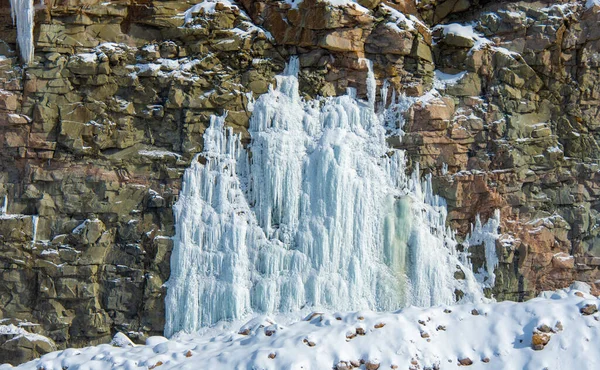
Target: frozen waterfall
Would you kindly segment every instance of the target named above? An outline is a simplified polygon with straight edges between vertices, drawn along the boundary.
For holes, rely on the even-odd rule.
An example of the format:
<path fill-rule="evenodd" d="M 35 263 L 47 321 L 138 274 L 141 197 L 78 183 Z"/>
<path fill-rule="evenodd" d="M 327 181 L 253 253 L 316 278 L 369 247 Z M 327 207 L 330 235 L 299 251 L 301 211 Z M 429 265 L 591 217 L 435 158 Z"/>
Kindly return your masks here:
<path fill-rule="evenodd" d="M 388 120 L 400 117 L 390 112 L 411 106 L 404 97 L 394 98 L 386 112 L 375 113 L 374 74 L 369 74 L 369 102 L 357 100 L 352 92 L 345 96 L 305 101 L 298 94 L 298 60 L 293 58 L 282 76 L 277 77 L 277 87 L 256 100 L 250 123 L 251 143 L 247 152 L 240 143 L 240 137 L 224 126 L 224 117 L 214 117 L 204 136 L 204 150 L 186 171 L 179 200 L 174 208 L 176 223 L 175 245 L 171 259 L 171 276 L 167 286 L 165 334 L 169 336 L 179 331 L 192 332 L 222 320 L 236 319 L 252 313 L 295 312 L 311 308 L 339 310 L 394 310 L 410 304 L 425 306 L 455 303 L 455 289 L 464 292 L 464 300 L 477 301 L 483 299 L 482 289 L 470 268 L 466 254 L 457 251 L 453 232 L 446 228 L 446 202 L 433 194 L 430 176 L 421 181 L 417 171 L 410 177 L 405 176 L 406 165 L 403 151 L 388 148 L 385 128 L 392 124 L 401 130 L 401 125 Z M 453 278 L 458 267 L 466 274 L 463 280 Z"/>

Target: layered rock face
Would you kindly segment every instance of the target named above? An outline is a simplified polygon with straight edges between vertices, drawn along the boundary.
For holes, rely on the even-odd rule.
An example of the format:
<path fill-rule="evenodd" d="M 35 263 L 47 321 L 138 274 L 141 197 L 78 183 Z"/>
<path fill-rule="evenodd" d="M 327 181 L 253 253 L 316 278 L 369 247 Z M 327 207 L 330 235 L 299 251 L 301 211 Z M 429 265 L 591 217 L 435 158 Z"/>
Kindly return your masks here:
<path fill-rule="evenodd" d="M 600 8 L 577 1 L 566 2 L 418 1 L 357 1 L 340 7 L 318 0 L 213 2 L 60 0 L 35 3 L 34 60 L 28 65 L 21 64 L 16 48 L 16 28 L 11 24 L 9 0 L 1 0 L 0 56 L 0 199 L 6 199 L 0 221 L 0 325 L 27 325 L 27 330 L 47 336 L 60 348 L 108 342 L 117 330 L 137 339 L 163 332 L 165 283 L 169 276 L 170 238 L 174 233 L 172 205 L 176 201 L 184 169 L 202 148 L 202 136 L 211 115 L 227 112 L 227 124 L 245 136 L 252 99 L 267 91 L 291 54 L 301 57 L 300 87 L 307 98 L 344 94 L 347 87 L 356 87 L 359 95 L 366 96 L 366 58 L 373 61 L 379 89 L 379 101 L 390 101 L 394 93 L 416 98 L 406 114 L 402 140 L 391 136 L 390 144 L 406 150 L 424 173 L 433 173 L 436 190 L 449 201 L 451 225 L 465 235 L 479 213 L 484 220 L 500 208 L 503 234 L 496 247 L 501 260 L 493 293 L 497 299 L 523 300 L 542 290 L 566 287 L 575 279 L 594 284 L 600 279 L 599 194 L 600 125 L 598 88 L 600 52 Z M 0 337 L 0 362 L 20 362 L 52 348 L 27 344 L 21 352 L 2 350 L 15 347 L 15 335 Z M 482 263 L 483 248 L 472 248 L 475 267 Z"/>

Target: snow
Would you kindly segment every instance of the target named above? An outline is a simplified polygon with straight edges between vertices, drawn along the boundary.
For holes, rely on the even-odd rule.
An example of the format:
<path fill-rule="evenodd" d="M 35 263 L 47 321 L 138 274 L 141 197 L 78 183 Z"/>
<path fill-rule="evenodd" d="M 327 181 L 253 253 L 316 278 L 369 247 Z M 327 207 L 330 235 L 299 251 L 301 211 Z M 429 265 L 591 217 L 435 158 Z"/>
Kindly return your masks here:
<path fill-rule="evenodd" d="M 243 322 L 237 322 L 219 332 L 197 335 L 180 335 L 170 340 L 160 337 L 148 338 L 145 345 L 117 347 L 106 344 L 79 349 L 70 349 L 54 352 L 17 367 L 22 370 L 60 370 L 67 367 L 71 370 L 96 369 L 147 369 L 161 362 L 160 369 L 318 369 L 342 368 L 343 363 L 380 363 L 380 369 L 389 369 L 396 365 L 398 369 L 457 368 L 459 360 L 468 358 L 474 362 L 468 369 L 597 369 L 600 365 L 600 318 L 599 314 L 584 316 L 579 310 L 587 304 L 600 305 L 600 299 L 589 295 L 590 287 L 578 282 L 570 288 L 555 292 L 545 292 L 538 298 L 522 303 L 509 302 L 452 306 L 440 306 L 424 309 L 411 307 L 393 313 L 320 311 L 287 323 L 279 322 L 277 318 L 259 315 Z M 538 330 L 549 330 L 550 341 L 542 350 L 532 350 L 531 345 L 532 334 Z M 3 365 L 0 370 L 11 369 L 10 365 Z"/>
<path fill-rule="evenodd" d="M 140 150 L 137 154 L 144 156 L 154 158 L 174 157 L 178 159 L 182 156 L 174 152 L 163 150 Z"/>
<path fill-rule="evenodd" d="M 413 15 L 406 15 L 399 11 L 382 3 L 381 8 L 389 14 L 389 19 L 392 21 L 385 24 L 387 27 L 396 31 L 396 32 L 400 32 L 401 30 L 397 25 L 401 25 L 403 29 L 410 30 L 414 30 L 416 25 L 417 24 L 421 25 L 423 29 L 429 29 L 424 24 Z"/>
<path fill-rule="evenodd" d="M 452 86 L 457 84 L 467 73 L 467 71 L 463 71 L 456 74 L 449 74 L 442 72 L 438 70 L 434 70 L 434 80 L 433 87 L 439 90 L 444 89 L 448 86 Z"/>
<path fill-rule="evenodd" d="M 12 19 L 17 28 L 17 41 L 20 51 L 22 60 L 25 64 L 29 64 L 33 60 L 34 52 L 33 34 L 34 22 L 34 7 L 33 0 L 10 0 Z"/>
<path fill-rule="evenodd" d="M 240 137 L 224 126 L 225 117 L 213 117 L 204 137 L 203 161 L 195 160 L 185 174 L 179 200 L 174 207 L 176 230 L 166 302 L 166 334 L 170 336 L 178 331 L 193 332 L 224 320 L 235 320 L 253 313 L 298 313 L 313 309 L 356 310 L 360 309 L 393 310 L 409 305 L 428 306 L 456 302 L 455 290 L 463 291 L 466 301 L 478 302 L 484 299 L 482 289 L 466 262 L 468 258 L 456 250 L 455 234 L 446 228 L 446 202 L 432 193 L 431 175 L 420 180 L 418 168 L 411 177 L 407 177 L 404 151 L 389 148 L 386 141 L 386 126 L 402 126 L 401 113 L 409 109 L 412 99 L 394 98 L 387 109 L 379 115 L 375 112 L 375 83 L 369 60 L 368 102 L 358 100 L 352 95 L 303 101 L 298 92 L 298 59 L 293 57 L 283 76 L 277 77 L 277 88 L 255 100 L 249 129 L 251 140 L 248 153 L 241 145 Z M 457 266 L 467 275 L 465 280 L 453 279 Z"/>
<path fill-rule="evenodd" d="M 80 224 L 72 230 L 72 234 L 74 234 L 78 235 L 82 233 L 87 225 L 93 221 L 89 219 L 86 219 Z"/>
<path fill-rule="evenodd" d="M 79 59 L 80 60 L 85 63 L 90 63 L 90 64 L 99 62 L 98 61 L 98 57 L 96 53 L 82 53 L 74 55 L 74 57 Z"/>
<path fill-rule="evenodd" d="M 14 336 L 8 340 L 17 340 L 22 337 L 24 337 L 31 341 L 43 341 L 54 345 L 54 343 L 48 338 L 38 334 L 31 333 L 20 327 L 23 324 L 23 326 L 35 326 L 33 325 L 26 325 L 31 323 L 20 323 L 18 327 L 13 324 L 5 325 L 0 325 L 0 335 L 7 335 Z M 3 369 L 2 365 L 0 365 L 0 369 Z"/>
<path fill-rule="evenodd" d="M 183 16 L 186 24 L 192 21 L 194 17 L 194 14 L 196 14 L 203 10 L 205 14 L 214 14 L 216 11 L 216 4 L 220 3 L 224 5 L 229 8 L 239 8 L 235 5 L 229 0 L 204 0 L 197 4 L 196 4 L 186 11 L 184 12 Z"/>
<path fill-rule="evenodd" d="M 587 0 L 586 3 L 586 9 L 589 9 L 594 7 L 595 6 L 600 6 L 600 0 Z"/>
<path fill-rule="evenodd" d="M 124 348 L 131 347 L 135 347 L 135 344 L 124 334 L 120 332 L 118 332 L 113 338 L 110 344 L 113 346 L 118 347 Z"/>
<path fill-rule="evenodd" d="M 358 4 L 357 0 L 320 0 L 320 2 L 325 2 L 337 7 L 348 6 L 353 7 L 357 10 L 367 13 L 370 11 L 368 9 Z M 290 5 L 295 10 L 304 0 L 285 0 L 286 3 Z"/>
<path fill-rule="evenodd" d="M 481 36 L 476 33 L 472 24 L 463 25 L 456 23 L 453 23 L 445 25 L 437 25 L 433 30 L 442 29 L 444 35 L 453 35 L 472 40 L 474 41 L 474 45 L 471 49 L 470 52 L 481 49 L 484 45 L 493 44 L 493 42 Z"/>

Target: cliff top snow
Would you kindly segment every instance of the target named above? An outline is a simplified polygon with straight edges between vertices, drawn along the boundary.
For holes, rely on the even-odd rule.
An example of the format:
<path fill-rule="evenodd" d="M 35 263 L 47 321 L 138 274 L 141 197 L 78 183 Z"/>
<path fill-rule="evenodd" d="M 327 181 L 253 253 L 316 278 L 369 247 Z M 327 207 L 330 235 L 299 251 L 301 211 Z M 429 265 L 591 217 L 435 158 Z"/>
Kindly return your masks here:
<path fill-rule="evenodd" d="M 150 337 L 144 345 L 135 346 L 120 335 L 113 343 L 80 349 L 69 349 L 48 354 L 37 360 L 21 365 L 18 369 L 72 370 L 117 369 L 350 369 L 451 369 L 461 365 L 474 369 L 594 369 L 600 367 L 600 315 L 597 311 L 600 299 L 589 294 L 589 286 L 579 283 L 570 288 L 552 293 L 543 293 L 540 297 L 524 303 L 505 302 L 499 303 L 433 307 L 427 309 L 409 308 L 393 313 L 356 312 L 348 313 L 314 313 L 303 319 L 282 326 L 269 317 L 259 316 L 242 325 L 235 323 L 212 329 L 204 334 L 180 335 L 170 340 L 162 337 Z M 11 369 L 10 365 L 2 365 L 0 370 Z"/>

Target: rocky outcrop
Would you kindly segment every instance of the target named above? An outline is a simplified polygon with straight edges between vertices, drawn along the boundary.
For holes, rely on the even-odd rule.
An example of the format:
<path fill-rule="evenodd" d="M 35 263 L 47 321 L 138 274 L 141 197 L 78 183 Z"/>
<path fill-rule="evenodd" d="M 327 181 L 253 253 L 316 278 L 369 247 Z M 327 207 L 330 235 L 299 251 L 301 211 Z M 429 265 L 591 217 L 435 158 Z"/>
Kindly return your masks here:
<path fill-rule="evenodd" d="M 413 106 L 402 117 L 404 138 L 390 138 L 390 144 L 404 149 L 424 173 L 433 173 L 435 190 L 449 201 L 450 223 L 464 236 L 478 213 L 485 219 L 501 208 L 502 222 L 496 285 L 490 292 L 500 299 L 523 300 L 542 290 L 566 287 L 575 279 L 595 284 L 600 278 L 599 199 L 598 39 L 599 7 L 586 8 L 581 2 L 519 2 L 407 0 L 358 1 L 356 5 L 339 7 L 318 0 L 305 0 L 295 5 L 273 0 L 228 2 L 170 1 L 47 1 L 36 5 L 34 35 L 35 57 L 27 67 L 19 62 L 8 0 L 0 1 L 0 108 L 0 201 L 5 197 L 6 213 L 0 216 L 0 319 L 16 319 L 39 324 L 39 330 L 60 348 L 108 342 L 118 330 L 137 340 L 163 331 L 165 286 L 174 231 L 172 207 L 177 198 L 183 171 L 202 148 L 202 136 L 211 115 L 227 113 L 227 123 L 246 138 L 250 102 L 269 88 L 291 54 L 301 57 L 300 87 L 306 98 L 343 94 L 349 86 L 356 88 L 359 96 L 366 96 L 366 58 L 373 61 L 379 89 L 387 82 L 389 89 L 378 91 L 378 101 L 404 96 Z M 482 248 L 472 248 L 475 266 L 482 265 Z M 0 361 L 21 361 L 40 353 L 36 350 L 17 360 L 0 355 Z"/>
<path fill-rule="evenodd" d="M 274 73 L 283 68 L 285 58 L 276 53 L 266 33 L 254 26 L 239 8 L 217 5 L 217 13 L 201 8 L 185 13 L 194 4 L 180 3 L 125 2 L 113 3 L 75 1 L 37 6 L 34 35 L 36 50 L 34 61 L 26 67 L 21 66 L 13 50 L 0 60 L 0 179 L 0 203 L 4 197 L 6 212 L 0 216 L 0 318 L 21 320 L 39 324 L 40 332 L 54 341 L 59 348 L 109 342 L 117 330 L 139 341 L 152 334 L 163 334 L 165 283 L 169 276 L 170 238 L 174 233 L 172 206 L 176 200 L 183 172 L 195 154 L 202 150 L 202 136 L 211 115 L 227 113 L 227 122 L 241 132 L 248 122 L 248 99 L 266 91 Z M 0 363 L 25 361 L 40 352 L 30 351 L 20 358 L 0 350 Z M 14 28 L 3 31 L 6 46 L 15 51 Z M 8 2 L 2 4 L 2 15 L 9 16 Z"/>

